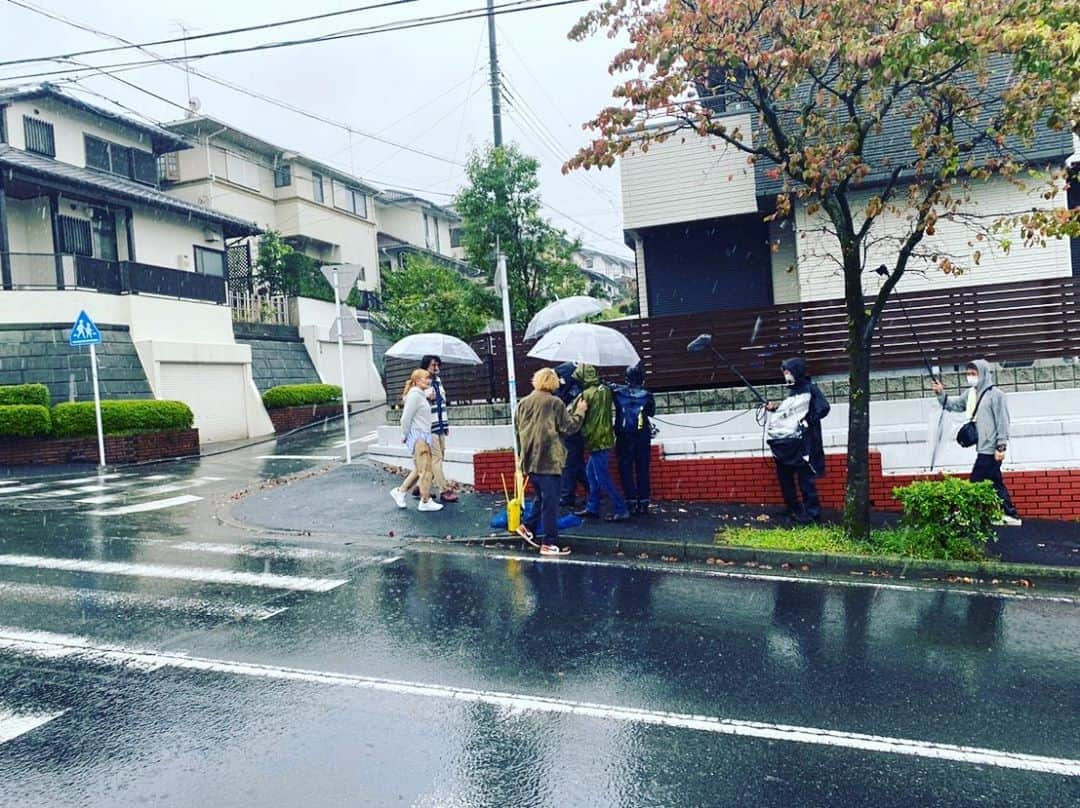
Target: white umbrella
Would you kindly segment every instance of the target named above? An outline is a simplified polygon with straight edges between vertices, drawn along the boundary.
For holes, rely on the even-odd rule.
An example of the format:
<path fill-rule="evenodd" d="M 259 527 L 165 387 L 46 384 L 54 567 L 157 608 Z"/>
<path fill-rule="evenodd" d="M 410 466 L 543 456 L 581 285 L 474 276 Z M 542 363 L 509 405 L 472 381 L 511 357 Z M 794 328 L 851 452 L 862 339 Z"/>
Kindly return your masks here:
<path fill-rule="evenodd" d="M 599 366 L 630 366 L 640 363 L 640 357 L 628 339 L 618 331 L 612 328 L 593 324 L 576 323 L 557 326 L 542 337 L 527 356 L 552 361 L 583 363 Z"/>
<path fill-rule="evenodd" d="M 386 351 L 386 356 L 394 358 L 412 360 L 420 360 L 427 355 L 438 356 L 444 364 L 481 365 L 482 361 L 472 348 L 465 342 L 455 337 L 439 333 L 422 333 L 408 336 L 398 341 Z"/>
<path fill-rule="evenodd" d="M 537 313 L 529 322 L 524 337 L 526 341 L 538 338 L 544 333 L 559 325 L 575 322 L 610 308 L 611 303 L 588 296 L 580 295 L 567 297 L 550 303 Z"/>

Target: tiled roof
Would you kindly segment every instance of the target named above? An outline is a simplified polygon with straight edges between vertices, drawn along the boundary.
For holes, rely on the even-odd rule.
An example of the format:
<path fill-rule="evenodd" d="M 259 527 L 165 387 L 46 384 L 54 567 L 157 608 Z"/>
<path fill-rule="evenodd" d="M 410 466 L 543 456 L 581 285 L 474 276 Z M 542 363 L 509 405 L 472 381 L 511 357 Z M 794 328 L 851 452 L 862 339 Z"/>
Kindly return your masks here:
<path fill-rule="evenodd" d="M 190 144 L 173 133 L 159 126 L 110 111 L 63 92 L 51 84 L 44 83 L 40 84 L 6 87 L 0 87 L 0 106 L 19 101 L 45 97 L 54 99 L 90 114 L 117 122 L 124 126 L 141 132 L 150 138 L 155 154 L 192 148 Z"/>
<path fill-rule="evenodd" d="M 122 177 L 57 161 L 47 157 L 0 144 L 0 165 L 31 176 L 53 181 L 108 196 L 142 204 L 154 208 L 164 209 L 193 219 L 223 224 L 226 236 L 232 237 L 252 235 L 262 231 L 257 225 L 203 206 L 188 202 L 164 193 L 152 187 L 140 184 Z"/>
<path fill-rule="evenodd" d="M 426 207 L 442 214 L 453 221 L 460 221 L 460 216 L 451 208 L 434 203 L 413 193 L 394 189 L 385 189 L 377 195 L 377 201 L 383 204 L 391 205 L 410 202 L 414 202 L 422 207 Z"/>

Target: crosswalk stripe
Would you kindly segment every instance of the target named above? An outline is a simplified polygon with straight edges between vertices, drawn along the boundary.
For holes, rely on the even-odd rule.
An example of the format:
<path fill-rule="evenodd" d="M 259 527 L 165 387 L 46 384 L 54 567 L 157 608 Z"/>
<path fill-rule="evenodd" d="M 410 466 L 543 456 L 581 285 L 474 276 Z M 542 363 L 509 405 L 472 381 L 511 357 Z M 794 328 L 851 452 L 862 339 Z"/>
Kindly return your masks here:
<path fill-rule="evenodd" d="M 6 488 L 1 492 L 4 495 L 8 495 L 30 491 L 39 490 L 45 487 L 45 483 L 35 483 Z"/>
<path fill-rule="evenodd" d="M 343 458 L 338 455 L 293 455 L 280 454 L 276 455 L 263 455 L 255 458 L 261 460 L 342 460 Z"/>
<path fill-rule="evenodd" d="M 18 486 L 21 482 L 17 480 L 5 480 L 0 482 L 0 487 L 13 486 Z"/>
<path fill-rule="evenodd" d="M 134 513 L 148 512 L 190 503 L 200 501 L 202 497 L 191 495 L 182 495 L 175 497 L 149 501 L 109 509 L 89 511 L 92 515 L 107 516 L 124 515 Z"/>
<path fill-rule="evenodd" d="M 256 558 L 279 558 L 299 560 L 338 558 L 349 557 L 346 553 L 321 549 L 290 547 L 263 547 L 252 545 L 217 544 L 190 541 L 170 544 L 170 549 L 227 556 L 238 556 Z M 380 560 L 373 557 L 356 557 L 357 561 L 371 561 Z"/>
<path fill-rule="evenodd" d="M 130 474 L 120 473 L 106 473 L 108 474 L 89 476 L 73 479 L 63 479 L 59 481 L 66 485 L 74 485 L 94 483 L 99 483 L 106 480 L 114 480 L 131 476 Z"/>
<path fill-rule="evenodd" d="M 5 582 L 0 582 L 0 601 L 18 601 L 65 606 L 78 606 L 89 605 L 99 608 L 116 609 L 143 608 L 231 620 L 247 620 L 264 621 L 285 612 L 287 607 L 271 608 L 260 606 L 247 606 L 227 602 L 215 603 L 204 599 L 156 596 L 148 593 L 75 588 L 53 585 Z"/>
<path fill-rule="evenodd" d="M 485 690 L 428 683 L 386 679 L 367 676 L 191 656 L 179 653 L 93 644 L 81 637 L 0 628 L 0 647 L 41 658 L 68 656 L 124 667 L 152 666 L 290 682 L 310 683 L 469 704 L 486 704 L 503 710 L 621 722 L 625 724 L 668 727 L 729 736 L 947 761 L 972 765 L 1080 777 L 1080 760 L 796 725 L 761 722 L 580 701 L 533 694 Z"/>
<path fill-rule="evenodd" d="M 12 740 L 37 728 L 59 717 L 64 714 L 64 710 L 54 712 L 40 713 L 16 712 L 7 709 L 0 704 L 0 745 Z"/>
<path fill-rule="evenodd" d="M 368 442 L 376 440 L 378 436 L 377 432 L 373 431 L 362 436 L 353 438 L 348 443 L 352 444 L 364 442 Z M 344 447 L 347 443 L 344 441 L 339 441 L 333 444 L 335 448 Z"/>
<path fill-rule="evenodd" d="M 142 496 L 155 495 L 165 493 L 170 493 L 187 489 L 201 487 L 212 481 L 219 480 L 220 478 L 195 478 L 193 479 L 153 486 L 143 489 L 136 489 L 135 493 Z"/>
<path fill-rule="evenodd" d="M 36 569 L 42 569 L 164 579 L 190 582 L 226 584 L 298 591 L 327 592 L 347 583 L 347 579 L 321 578 L 283 575 L 268 573 L 254 573 L 207 568 L 124 562 L 113 562 L 85 559 L 63 558 L 9 554 L 0 554 L 0 566 Z"/>

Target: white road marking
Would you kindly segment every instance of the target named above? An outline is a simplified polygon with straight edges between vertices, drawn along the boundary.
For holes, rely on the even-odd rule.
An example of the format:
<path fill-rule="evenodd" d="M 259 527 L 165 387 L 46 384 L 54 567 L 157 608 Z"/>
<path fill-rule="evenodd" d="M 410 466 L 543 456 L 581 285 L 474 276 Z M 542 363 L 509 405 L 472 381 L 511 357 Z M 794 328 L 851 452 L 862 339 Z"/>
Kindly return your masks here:
<path fill-rule="evenodd" d="M 263 621 L 285 612 L 286 608 L 251 607 L 227 602 L 216 602 L 198 598 L 160 597 L 140 592 L 127 592 L 103 590 L 77 589 L 62 586 L 0 582 L 0 601 L 20 601 L 41 604 L 52 604 L 64 606 L 92 606 L 96 608 L 117 609 L 141 608 L 232 620 L 248 620 Z"/>
<path fill-rule="evenodd" d="M 89 511 L 92 515 L 110 516 L 153 511 L 199 501 L 202 497 L 191 495 L 183 495 L 175 497 L 139 503 L 102 510 Z"/>
<path fill-rule="evenodd" d="M 16 486 L 20 485 L 20 481 L 16 480 L 2 480 L 0 483 L 0 487 L 12 486 Z"/>
<path fill-rule="evenodd" d="M 25 499 L 46 499 L 56 497 L 69 496 L 81 493 L 79 489 L 53 489 L 26 495 Z"/>
<path fill-rule="evenodd" d="M 162 667 L 284 681 L 311 683 L 459 702 L 485 704 L 512 711 L 567 715 L 637 724 L 671 727 L 723 735 L 851 749 L 861 752 L 874 752 L 1076 777 L 1080 777 L 1080 760 L 1052 757 L 835 730 L 662 711 L 562 699 L 528 694 L 472 689 L 313 670 L 188 656 L 184 654 L 92 644 L 83 637 L 0 628 L 0 648 L 41 658 L 71 657 L 131 668 L 155 670 Z"/>
<path fill-rule="evenodd" d="M 64 714 L 64 710 L 47 713 L 35 713 L 13 712 L 0 705 L 0 745 L 12 740 L 45 724 L 59 717 Z"/>
<path fill-rule="evenodd" d="M 136 489 L 135 494 L 141 496 L 155 495 L 165 493 L 170 493 L 187 489 L 201 487 L 210 482 L 220 481 L 225 478 L 213 477 L 200 477 L 191 479 L 149 487 L 144 489 Z"/>
<path fill-rule="evenodd" d="M 80 572 L 125 576 L 154 578 L 192 582 L 248 586 L 298 591 L 327 592 L 347 583 L 347 579 L 320 578 L 262 573 L 253 573 L 219 569 L 138 563 L 101 561 L 86 559 L 62 558 L 8 554 L 0 554 L 0 566 Z"/>
<path fill-rule="evenodd" d="M 125 498 L 123 494 L 109 494 L 107 495 L 103 495 L 76 499 L 75 502 L 83 504 L 92 504 L 94 505 L 105 504 Z"/>
<path fill-rule="evenodd" d="M 263 455 L 256 458 L 262 460 L 342 460 L 343 458 L 338 455 L 293 455 L 280 454 L 276 455 Z"/>
<path fill-rule="evenodd" d="M 113 480 L 131 476 L 130 474 L 118 473 L 109 473 L 109 474 L 89 476 L 73 479 L 62 479 L 64 485 L 73 485 L 95 483 L 99 483 L 105 480 Z"/>
<path fill-rule="evenodd" d="M 257 558 L 277 558 L 303 560 L 349 557 L 345 552 L 308 548 L 243 545 L 217 544 L 189 541 L 169 545 L 171 549 L 228 556 L 239 556 Z M 376 561 L 375 557 L 358 557 L 359 561 Z"/>
<path fill-rule="evenodd" d="M 402 559 L 402 556 L 395 556 L 388 558 L 381 561 L 381 564 L 388 565 L 396 562 Z"/>
<path fill-rule="evenodd" d="M 541 557 L 536 555 L 505 553 L 485 553 L 482 557 L 497 560 L 515 560 L 530 563 L 555 563 L 582 566 L 628 566 L 632 568 L 674 574 L 724 578 L 762 582 L 798 583 L 834 587 L 862 587 L 909 592 L 941 592 L 942 588 L 930 585 L 891 583 L 879 578 L 845 580 L 760 572 L 711 569 L 688 565 L 645 563 L 627 560 L 588 560 L 563 557 Z M 1080 604 L 1080 598 L 1075 597 L 1012 592 L 982 589 L 962 589 L 953 587 L 948 590 L 950 594 L 965 596 L 991 596 L 1005 599 L 1029 601 L 1033 600 L 1074 605 Z M 495 541 L 514 542 L 512 536 L 505 539 L 477 539 L 478 542 Z M 444 550 L 428 550 L 417 547 L 412 552 L 448 552 Z"/>
<path fill-rule="evenodd" d="M 27 491 L 32 491 L 41 489 L 45 487 L 45 483 L 34 483 L 32 484 L 20 485 L 3 489 L 2 495 L 20 494 Z"/>
<path fill-rule="evenodd" d="M 352 444 L 364 442 L 370 442 L 376 440 L 378 436 L 378 434 L 375 430 L 362 436 L 350 440 L 349 443 Z M 335 448 L 342 447 L 346 445 L 345 441 L 340 441 L 333 444 Z"/>

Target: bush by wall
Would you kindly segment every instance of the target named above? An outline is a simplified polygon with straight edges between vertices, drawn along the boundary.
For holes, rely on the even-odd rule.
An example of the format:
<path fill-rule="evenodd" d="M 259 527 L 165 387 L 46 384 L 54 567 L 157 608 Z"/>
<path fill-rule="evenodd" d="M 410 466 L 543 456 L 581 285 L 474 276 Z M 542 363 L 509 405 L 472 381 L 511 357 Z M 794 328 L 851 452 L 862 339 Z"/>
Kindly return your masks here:
<path fill-rule="evenodd" d="M 52 432 L 52 422 L 48 408 L 39 404 L 13 404 L 0 406 L 0 436 L 13 437 L 46 437 Z"/>
<path fill-rule="evenodd" d="M 0 406 L 13 405 L 36 405 L 48 408 L 51 402 L 48 388 L 43 384 L 20 384 L 18 385 L 0 385 Z"/>
<path fill-rule="evenodd" d="M 921 481 L 893 489 L 893 493 L 902 503 L 901 529 L 887 540 L 898 545 L 879 548 L 911 556 L 975 560 L 983 558 L 987 541 L 995 537 L 993 523 L 1003 515 L 1002 506 L 992 484 L 987 481 L 973 484 L 961 478 L 947 476 L 939 481 Z"/>
<path fill-rule="evenodd" d="M 268 389 L 263 395 L 263 404 L 268 409 L 274 409 L 293 406 L 314 405 L 329 403 L 340 399 L 342 394 L 339 386 L 323 384 L 295 384 L 278 386 Z"/>
<path fill-rule="evenodd" d="M 146 400 L 113 400 L 101 402 L 103 429 L 106 434 L 132 433 L 170 430 L 191 429 L 194 415 L 188 405 L 178 401 Z M 57 437 L 78 437 L 96 434 L 96 422 L 93 402 L 60 403 L 52 409 L 54 432 Z"/>

